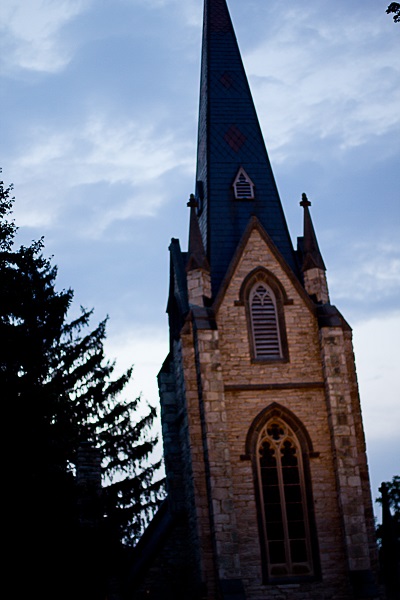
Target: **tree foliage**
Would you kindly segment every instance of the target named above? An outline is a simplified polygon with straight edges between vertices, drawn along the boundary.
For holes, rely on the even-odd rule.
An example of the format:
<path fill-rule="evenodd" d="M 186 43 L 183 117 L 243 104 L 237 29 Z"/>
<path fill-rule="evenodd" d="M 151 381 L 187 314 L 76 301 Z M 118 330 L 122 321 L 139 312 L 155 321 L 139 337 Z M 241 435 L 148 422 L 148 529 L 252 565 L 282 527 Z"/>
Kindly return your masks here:
<path fill-rule="evenodd" d="M 104 349 L 107 318 L 90 330 L 92 312 L 82 308 L 76 319 L 68 320 L 67 315 L 73 300 L 72 289 L 56 291 L 57 268 L 43 254 L 43 239 L 15 249 L 16 225 L 10 218 L 13 203 L 12 188 L 0 183 L 0 386 L 6 421 L 13 433 L 8 462 L 10 469 L 10 502 L 16 527 L 12 537 L 16 546 L 41 557 L 35 565 L 52 565 L 52 572 L 78 571 L 75 548 L 82 501 L 76 481 L 77 458 L 81 447 L 95 448 L 100 457 L 103 485 L 99 510 L 103 531 L 119 542 L 133 545 L 162 496 L 162 480 L 155 481 L 161 461 L 151 461 L 157 438 L 150 433 L 156 414 L 154 407 L 143 406 L 141 397 L 126 401 L 121 395 L 132 374 L 132 368 L 119 377 L 114 377 L 115 363 L 106 360 Z M 38 551 L 37 539 L 43 551 Z"/>
<path fill-rule="evenodd" d="M 400 520 L 400 476 L 396 475 L 392 479 L 391 481 L 386 483 L 387 490 L 390 508 L 392 509 L 394 516 Z"/>
<path fill-rule="evenodd" d="M 397 475 L 393 477 L 391 481 L 383 482 L 379 490 L 381 495 L 376 500 L 377 503 L 381 504 L 383 513 L 390 514 L 390 518 L 391 524 L 390 523 L 391 534 L 394 532 L 397 537 L 400 538 L 400 476 Z M 385 534 L 385 523 L 377 524 L 377 538 L 380 545 L 381 545 Z"/>
<path fill-rule="evenodd" d="M 400 524 L 400 476 L 395 475 L 390 482 L 384 482 L 384 483 L 388 506 L 395 520 Z M 382 504 L 382 494 L 377 500 L 378 503 Z"/>
<path fill-rule="evenodd" d="M 377 537 L 379 545 L 379 555 L 381 570 L 381 580 L 385 587 L 386 597 L 390 600 L 397 600 L 400 596 L 400 476 L 396 475 L 388 482 L 383 482 L 379 490 L 381 495 L 377 500 L 382 506 L 382 523 L 377 526 Z"/>
<path fill-rule="evenodd" d="M 395 2 L 391 2 L 386 11 L 387 14 L 393 14 L 393 19 L 395 23 L 400 22 L 400 3 Z"/>

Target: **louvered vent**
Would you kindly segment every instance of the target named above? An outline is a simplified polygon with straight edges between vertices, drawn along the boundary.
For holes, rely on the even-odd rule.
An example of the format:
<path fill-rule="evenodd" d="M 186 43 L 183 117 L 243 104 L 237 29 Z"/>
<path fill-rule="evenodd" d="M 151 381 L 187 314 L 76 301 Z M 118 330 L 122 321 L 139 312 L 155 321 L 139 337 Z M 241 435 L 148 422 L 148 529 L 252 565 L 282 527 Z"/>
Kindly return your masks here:
<path fill-rule="evenodd" d="M 250 303 L 254 348 L 256 358 L 277 358 L 281 357 L 281 347 L 277 319 L 275 303 L 272 292 L 265 285 L 258 285 L 251 294 Z"/>
<path fill-rule="evenodd" d="M 243 168 L 240 168 L 234 182 L 234 188 L 235 198 L 244 200 L 249 199 L 254 199 L 254 185 L 250 179 L 247 175 Z"/>

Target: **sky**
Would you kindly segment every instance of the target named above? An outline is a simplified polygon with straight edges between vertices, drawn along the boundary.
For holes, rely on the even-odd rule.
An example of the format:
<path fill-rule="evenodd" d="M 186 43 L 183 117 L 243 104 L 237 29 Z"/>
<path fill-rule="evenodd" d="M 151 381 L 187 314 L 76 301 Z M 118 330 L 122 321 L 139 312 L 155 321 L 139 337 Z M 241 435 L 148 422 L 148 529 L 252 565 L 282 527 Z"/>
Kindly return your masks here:
<path fill-rule="evenodd" d="M 81 306 L 94 309 L 93 326 L 108 314 L 107 356 L 116 361 L 118 373 L 134 364 L 134 379 L 128 391 L 157 406 L 158 400 L 156 376 L 168 351 L 167 300 L 170 238 L 179 238 L 184 250 L 187 246 L 189 195 L 194 191 L 203 0 L 2 0 L 0 10 L 0 162 L 5 183 L 14 183 L 15 215 L 21 244 L 44 236 L 46 253 L 58 267 L 58 289 L 71 288 L 75 291 L 71 319 Z M 352 327 L 373 495 L 376 499 L 380 483 L 400 473 L 400 394 L 398 385 L 400 320 L 400 28 L 385 11 L 389 0 L 295 0 L 228 0 L 229 7 L 294 245 L 302 230 L 301 194 L 305 191 L 312 204 L 312 217 L 327 270 L 331 299 Z"/>

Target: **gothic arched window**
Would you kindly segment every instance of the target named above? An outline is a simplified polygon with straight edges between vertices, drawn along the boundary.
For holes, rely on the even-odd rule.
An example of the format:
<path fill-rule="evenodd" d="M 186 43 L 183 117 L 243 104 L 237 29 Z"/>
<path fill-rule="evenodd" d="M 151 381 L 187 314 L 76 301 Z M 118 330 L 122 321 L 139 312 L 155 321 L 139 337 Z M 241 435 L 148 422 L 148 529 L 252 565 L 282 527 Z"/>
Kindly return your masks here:
<path fill-rule="evenodd" d="M 284 306 L 294 303 L 287 296 L 285 289 L 275 275 L 263 267 L 259 266 L 249 273 L 242 283 L 239 294 L 239 299 L 234 303 L 239 306 L 245 306 L 246 311 L 251 359 L 255 361 L 280 361 L 284 362 L 289 360 L 289 352 L 286 333 L 284 311 Z"/>
<path fill-rule="evenodd" d="M 280 336 L 275 296 L 270 287 L 263 282 L 257 282 L 251 290 L 249 297 L 249 305 L 253 343 L 253 349 L 255 358 L 259 359 L 282 358 L 282 348 Z"/>
<path fill-rule="evenodd" d="M 269 580 L 291 577 L 313 576 L 314 572 L 305 480 L 302 453 L 298 439 L 287 423 L 274 415 L 266 423 L 259 433 L 257 443 L 257 480 L 261 511 L 262 536 Z"/>

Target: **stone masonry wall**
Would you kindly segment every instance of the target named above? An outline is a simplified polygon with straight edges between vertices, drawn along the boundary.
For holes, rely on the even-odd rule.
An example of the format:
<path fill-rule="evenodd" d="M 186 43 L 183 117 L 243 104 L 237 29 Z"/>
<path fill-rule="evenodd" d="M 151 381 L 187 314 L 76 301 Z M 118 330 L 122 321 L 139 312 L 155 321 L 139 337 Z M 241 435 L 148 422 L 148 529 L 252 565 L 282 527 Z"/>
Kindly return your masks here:
<path fill-rule="evenodd" d="M 353 350 L 352 335 L 352 331 L 344 331 L 344 344 L 346 356 L 347 370 L 349 375 L 350 389 L 355 427 L 355 433 L 357 442 L 358 458 L 358 464 L 360 472 L 361 482 L 363 493 L 365 516 L 369 545 L 371 565 L 374 572 L 378 573 L 378 554 L 376 541 L 375 522 L 371 493 L 371 489 L 367 458 L 367 451 L 362 420 L 362 415 L 356 369 L 355 359 Z"/>
<path fill-rule="evenodd" d="M 199 383 L 201 394 L 200 400 L 204 434 L 203 441 L 203 450 L 207 461 L 209 493 L 209 506 L 212 522 L 216 567 L 219 580 L 236 579 L 240 577 L 240 568 L 239 551 L 237 541 L 237 528 L 236 515 L 233 509 L 233 496 L 232 475 L 227 426 L 226 410 L 219 352 L 218 330 L 194 329 Z"/>
<path fill-rule="evenodd" d="M 190 271 L 187 274 L 188 299 L 190 304 L 200 306 L 204 305 L 204 297 L 211 298 L 211 284 L 210 273 L 202 269 L 198 268 Z"/>
<path fill-rule="evenodd" d="M 366 525 L 364 499 L 359 464 L 358 447 L 351 395 L 351 382 L 347 369 L 343 330 L 338 327 L 323 327 L 321 331 L 321 344 L 325 375 L 328 413 L 338 490 L 338 500 L 340 505 L 346 541 L 347 559 L 350 571 L 367 570 L 371 568 L 369 549 L 369 543 Z"/>
<path fill-rule="evenodd" d="M 178 353 L 175 349 L 175 358 L 177 372 L 181 369 L 184 376 L 182 383 L 186 407 L 183 423 L 181 425 L 181 440 L 184 464 L 190 461 L 191 467 L 190 479 L 186 479 L 186 504 L 190 526 L 192 543 L 196 545 L 201 582 L 207 582 L 211 597 L 215 596 L 216 592 L 215 583 L 215 568 L 211 518 L 209 510 L 209 493 L 207 485 L 207 479 L 206 464 L 203 447 L 203 431 L 199 400 L 199 392 L 192 324 L 187 323 L 181 337 L 181 356 L 182 364 L 179 368 L 178 359 Z"/>
<path fill-rule="evenodd" d="M 352 568 L 369 568 L 369 558 L 360 470 L 355 468 L 353 457 L 357 455 L 353 413 L 357 408 L 353 404 L 350 392 L 349 374 L 343 371 L 339 374 L 348 392 L 343 395 L 343 407 L 349 422 L 340 426 L 338 414 L 332 423 L 332 408 L 327 400 L 332 372 L 327 368 L 328 362 L 334 370 L 336 358 L 326 356 L 323 365 L 317 320 L 307 299 L 282 266 L 256 229 L 252 233 L 234 272 L 218 310 L 217 319 L 220 341 L 221 362 L 225 393 L 225 402 L 234 494 L 234 506 L 238 527 L 241 569 L 248 599 L 322 600 L 326 599 L 347 600 L 354 597 L 348 577 L 349 561 Z M 264 585 L 262 581 L 260 542 L 256 510 L 252 467 L 250 462 L 241 460 L 244 451 L 247 432 L 256 416 L 274 401 L 290 410 L 300 419 L 311 438 L 315 454 L 310 460 L 311 479 L 320 556 L 322 581 L 285 586 Z M 245 277 L 257 266 L 265 267 L 279 279 L 292 303 L 286 304 L 284 310 L 289 353 L 289 362 L 251 362 L 251 357 L 245 307 L 237 302 L 240 288 Z M 338 464 L 331 442 L 332 426 L 355 446 L 350 460 L 352 473 L 335 475 Z M 337 360 L 346 364 L 346 356 L 344 346 Z M 357 516 L 350 506 L 360 503 L 362 508 L 356 508 Z M 358 534 L 353 529 L 357 524 Z"/>
<path fill-rule="evenodd" d="M 355 596 L 349 577 L 349 569 L 366 570 L 374 560 L 373 519 L 361 416 L 350 332 L 340 327 L 319 329 L 315 310 L 306 293 L 279 260 L 263 235 L 254 228 L 218 304 L 215 316 L 217 327 L 207 320 L 207 310 L 203 305 L 202 282 L 194 272 L 191 277 L 192 310 L 178 340 L 173 344 L 170 371 L 159 378 L 163 412 L 163 431 L 173 511 L 186 508 L 188 520 L 187 537 L 192 554 L 189 578 L 198 580 L 195 586 L 204 600 L 220 600 L 219 584 L 235 585 L 240 581 L 236 597 L 252 600 L 353 600 Z M 315 581 L 283 585 L 270 585 L 263 581 L 262 556 L 252 462 L 246 452 L 247 434 L 258 415 L 270 405 L 286 408 L 300 421 L 308 434 L 312 450 L 308 457 L 319 559 Z M 283 308 L 288 350 L 288 361 L 252 361 L 245 304 L 239 300 L 242 282 L 258 266 L 268 269 L 283 285 L 287 299 Z M 166 561 L 165 551 L 157 560 L 157 568 Z M 171 557 L 175 551 L 171 540 Z"/>
<path fill-rule="evenodd" d="M 315 267 L 315 268 L 308 269 L 303 273 L 304 281 L 304 286 L 308 294 L 311 296 L 315 295 L 317 301 L 324 304 L 329 302 L 329 295 L 326 276 L 324 270 Z"/>

